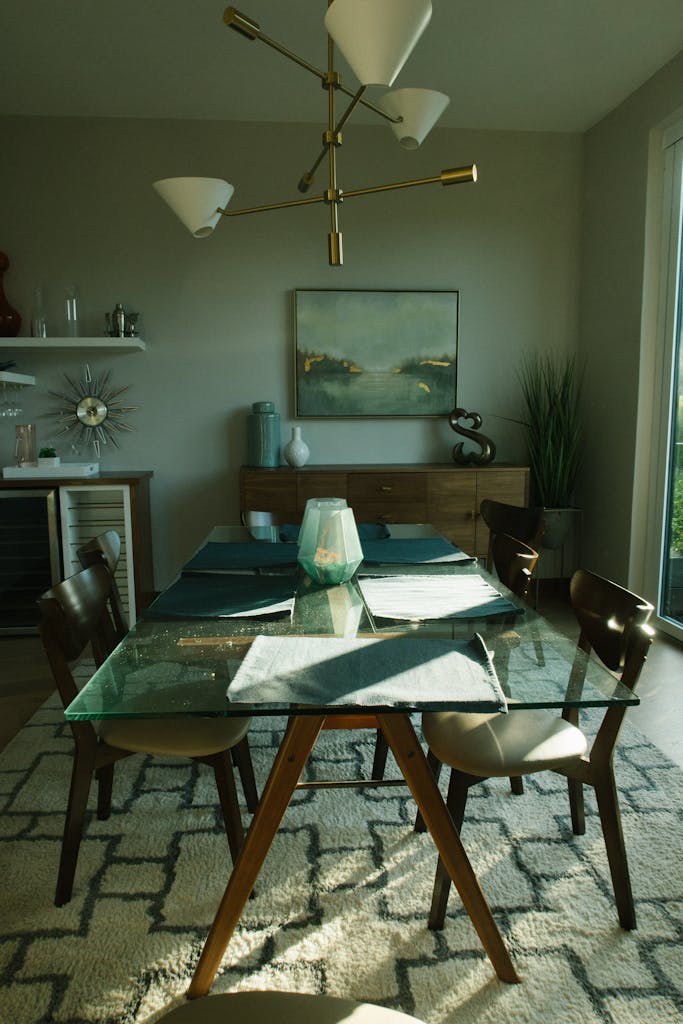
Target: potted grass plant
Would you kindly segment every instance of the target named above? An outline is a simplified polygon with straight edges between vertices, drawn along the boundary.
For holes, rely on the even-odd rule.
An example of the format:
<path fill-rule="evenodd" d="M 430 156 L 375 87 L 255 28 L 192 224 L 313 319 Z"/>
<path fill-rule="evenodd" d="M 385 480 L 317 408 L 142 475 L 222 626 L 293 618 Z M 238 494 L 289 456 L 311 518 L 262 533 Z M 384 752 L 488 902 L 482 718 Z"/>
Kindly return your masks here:
<path fill-rule="evenodd" d="M 545 529 L 542 543 L 545 548 L 559 548 L 563 543 L 573 517 L 578 510 L 573 503 L 575 484 L 582 457 L 582 431 L 579 406 L 583 375 L 577 367 L 575 357 L 550 353 L 536 353 L 525 358 L 518 374 L 525 408 L 522 417 L 526 430 L 533 490 L 535 501 L 544 508 Z"/>

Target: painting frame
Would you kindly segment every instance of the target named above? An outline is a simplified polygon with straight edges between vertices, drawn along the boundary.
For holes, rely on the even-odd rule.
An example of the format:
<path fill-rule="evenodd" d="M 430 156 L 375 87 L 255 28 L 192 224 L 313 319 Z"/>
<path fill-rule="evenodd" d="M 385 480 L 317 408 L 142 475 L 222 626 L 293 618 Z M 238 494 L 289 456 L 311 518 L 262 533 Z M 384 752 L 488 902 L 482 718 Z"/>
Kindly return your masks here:
<path fill-rule="evenodd" d="M 296 419 L 376 419 L 441 418 L 457 407 L 460 290 L 338 289 L 294 289 L 294 411 Z"/>

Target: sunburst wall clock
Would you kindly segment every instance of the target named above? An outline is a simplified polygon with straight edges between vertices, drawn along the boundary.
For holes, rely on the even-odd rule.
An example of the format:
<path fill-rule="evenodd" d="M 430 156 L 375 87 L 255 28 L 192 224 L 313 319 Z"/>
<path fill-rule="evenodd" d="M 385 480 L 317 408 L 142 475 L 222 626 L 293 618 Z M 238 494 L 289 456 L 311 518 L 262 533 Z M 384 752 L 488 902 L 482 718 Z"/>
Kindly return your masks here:
<path fill-rule="evenodd" d="M 89 365 L 85 363 L 81 380 L 77 382 L 64 374 L 68 387 L 64 392 L 49 391 L 51 395 L 65 403 L 65 407 L 58 410 L 55 414 L 61 427 L 58 434 L 75 431 L 74 445 L 92 445 L 97 458 L 101 456 L 101 446 L 110 443 L 118 449 L 117 433 L 135 430 L 124 417 L 139 408 L 138 406 L 124 406 L 119 398 L 131 385 L 116 388 L 110 386 L 112 371 L 106 371 L 101 377 L 93 375 Z"/>

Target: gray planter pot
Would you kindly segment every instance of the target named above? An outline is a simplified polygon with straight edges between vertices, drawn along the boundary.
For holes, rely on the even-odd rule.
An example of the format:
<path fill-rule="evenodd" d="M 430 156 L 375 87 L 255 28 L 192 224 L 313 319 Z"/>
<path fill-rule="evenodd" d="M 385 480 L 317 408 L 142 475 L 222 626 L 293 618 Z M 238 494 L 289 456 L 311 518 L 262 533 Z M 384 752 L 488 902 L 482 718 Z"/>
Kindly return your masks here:
<path fill-rule="evenodd" d="M 544 508 L 544 530 L 541 541 L 541 546 L 552 551 L 561 547 L 565 541 L 574 521 L 574 517 L 580 514 L 581 510 L 574 507 L 564 508 Z"/>

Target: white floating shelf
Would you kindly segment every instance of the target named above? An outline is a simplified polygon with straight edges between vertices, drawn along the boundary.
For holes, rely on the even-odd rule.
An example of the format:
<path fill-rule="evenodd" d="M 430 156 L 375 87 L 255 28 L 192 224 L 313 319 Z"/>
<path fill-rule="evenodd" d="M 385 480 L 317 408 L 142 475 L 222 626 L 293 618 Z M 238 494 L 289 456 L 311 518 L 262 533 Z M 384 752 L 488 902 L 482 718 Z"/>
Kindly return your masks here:
<path fill-rule="evenodd" d="M 146 350 L 146 343 L 140 338 L 99 337 L 93 337 L 65 338 L 59 337 L 35 338 L 31 337 L 9 338 L 0 338 L 0 348 L 11 348 L 17 350 L 30 348 L 43 349 L 84 349 L 101 348 L 116 351 Z"/>
<path fill-rule="evenodd" d="M 31 386 L 36 384 L 35 377 L 30 375 L 18 373 L 6 370 L 2 370 L 0 373 L 0 382 L 23 386 Z"/>

